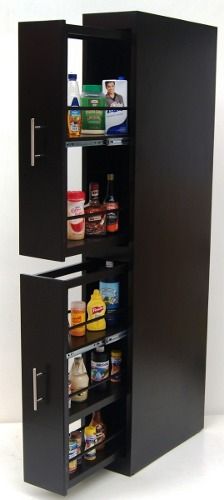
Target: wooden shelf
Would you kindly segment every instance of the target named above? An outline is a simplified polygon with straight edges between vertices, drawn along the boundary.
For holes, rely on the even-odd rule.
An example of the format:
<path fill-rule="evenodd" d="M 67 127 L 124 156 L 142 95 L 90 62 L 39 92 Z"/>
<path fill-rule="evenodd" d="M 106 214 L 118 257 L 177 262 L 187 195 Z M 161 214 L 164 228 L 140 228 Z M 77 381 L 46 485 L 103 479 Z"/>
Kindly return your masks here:
<path fill-rule="evenodd" d="M 101 250 L 101 249 L 105 250 L 111 247 L 119 246 L 128 244 L 128 239 L 127 235 L 123 235 L 118 233 L 114 234 L 96 237 L 92 237 L 86 238 L 82 240 L 67 240 L 66 257 L 79 254 L 96 250 Z"/>
<path fill-rule="evenodd" d="M 88 415 L 122 398 L 125 393 L 125 389 L 122 383 L 112 383 L 108 380 L 107 386 L 105 390 L 99 388 L 90 390 L 88 394 L 87 400 L 83 402 L 72 402 L 72 406 L 69 412 L 69 423 L 75 422 L 75 421 Z"/>

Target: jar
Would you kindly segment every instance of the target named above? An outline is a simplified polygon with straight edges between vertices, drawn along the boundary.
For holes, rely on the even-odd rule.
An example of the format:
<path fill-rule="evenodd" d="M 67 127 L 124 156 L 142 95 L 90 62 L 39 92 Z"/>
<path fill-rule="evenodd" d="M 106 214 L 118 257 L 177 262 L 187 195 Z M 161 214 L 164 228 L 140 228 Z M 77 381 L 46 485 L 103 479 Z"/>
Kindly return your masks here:
<path fill-rule="evenodd" d="M 84 215 L 85 192 L 81 191 L 68 191 L 67 196 L 67 217 L 73 216 Z M 79 240 L 84 239 L 85 233 L 85 217 L 81 217 L 73 220 L 71 219 L 67 221 L 67 236 L 68 240 Z"/>
<path fill-rule="evenodd" d="M 74 326 L 79 324 L 85 322 L 86 318 L 86 303 L 83 301 L 73 301 L 71 304 L 71 326 Z M 85 334 L 85 325 L 84 325 L 77 327 L 72 330 L 70 330 L 70 334 L 73 336 L 84 336 Z"/>
<path fill-rule="evenodd" d="M 95 426 L 90 425 L 86 427 L 85 427 L 84 431 L 85 445 L 85 450 L 89 450 L 88 449 L 93 447 L 97 443 L 96 434 L 96 428 Z M 84 456 L 85 459 L 89 461 L 95 460 L 96 458 L 96 448 L 94 448 L 90 450 L 92 451 L 87 451 Z"/>
<path fill-rule="evenodd" d="M 116 382 L 114 383 L 120 382 L 121 378 L 121 370 L 122 356 L 122 352 L 119 350 L 114 350 L 112 351 L 111 352 L 111 382 Z"/>
<path fill-rule="evenodd" d="M 76 441 L 74 440 L 69 436 L 69 472 L 70 474 L 74 473 L 77 469 L 77 461 L 76 457 L 78 453 L 78 450 Z"/>
<path fill-rule="evenodd" d="M 81 95 L 81 106 L 89 107 L 93 109 L 87 110 L 82 110 L 82 134 L 95 135 L 100 135 L 105 133 L 105 110 L 95 110 L 94 111 L 94 107 L 106 107 L 106 100 L 105 96 L 102 92 L 102 85 L 83 85 L 83 92 Z"/>

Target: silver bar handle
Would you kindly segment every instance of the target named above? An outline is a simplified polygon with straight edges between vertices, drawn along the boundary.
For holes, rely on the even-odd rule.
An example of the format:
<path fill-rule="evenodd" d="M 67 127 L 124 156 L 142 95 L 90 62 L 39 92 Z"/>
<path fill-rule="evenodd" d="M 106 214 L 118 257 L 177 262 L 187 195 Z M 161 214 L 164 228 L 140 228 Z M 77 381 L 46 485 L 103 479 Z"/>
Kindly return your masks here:
<path fill-rule="evenodd" d="M 39 158 L 44 156 L 44 154 L 35 154 L 35 130 L 39 129 L 46 128 L 45 125 L 35 125 L 35 119 L 34 117 L 30 119 L 31 123 L 31 166 L 33 167 L 37 166 L 35 164 L 35 158 Z"/>
<path fill-rule="evenodd" d="M 31 166 L 35 166 L 35 118 L 31 118 Z"/>
<path fill-rule="evenodd" d="M 43 401 L 44 397 L 37 398 L 37 377 L 44 375 L 44 373 L 42 372 L 38 372 L 37 374 L 37 369 L 35 368 L 33 368 L 33 407 L 34 411 L 37 411 L 38 409 L 38 403 L 41 401 Z"/>

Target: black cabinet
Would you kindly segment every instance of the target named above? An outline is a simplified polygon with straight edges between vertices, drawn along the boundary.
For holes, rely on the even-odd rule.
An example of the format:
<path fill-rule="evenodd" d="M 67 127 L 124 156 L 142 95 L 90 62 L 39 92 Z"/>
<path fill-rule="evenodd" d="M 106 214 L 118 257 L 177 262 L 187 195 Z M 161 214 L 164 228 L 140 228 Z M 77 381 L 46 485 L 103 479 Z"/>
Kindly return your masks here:
<path fill-rule="evenodd" d="M 71 26 L 62 21 L 21 23 L 19 28 L 20 178 L 20 254 L 62 261 L 68 256 L 82 254 L 82 263 L 34 276 L 21 275 L 23 383 L 24 477 L 28 482 L 62 494 L 71 486 L 102 466 L 127 475 L 131 475 L 203 428 L 209 267 L 216 52 L 216 28 L 138 12 L 116 13 L 83 15 L 84 26 Z M 105 78 L 124 73 L 128 81 L 128 121 L 129 131 L 127 136 L 68 139 L 66 133 L 67 42 L 69 38 L 83 39 L 83 82 L 100 83 Z M 72 243 L 66 240 L 67 147 L 82 147 L 82 183 L 85 191 L 89 181 L 96 178 L 104 190 L 106 173 L 114 171 L 120 204 L 120 231 L 115 235 Z M 120 279 L 122 316 L 116 328 L 74 339 L 69 335 L 68 318 L 68 289 L 82 286 L 82 296 L 86 301 L 94 287 L 105 274 L 104 263 L 108 257 L 116 263 L 110 274 Z M 124 356 L 122 382 L 115 387 L 110 382 L 102 394 L 90 387 L 86 403 L 72 403 L 72 408 L 68 410 L 68 361 L 78 353 L 84 353 L 88 367 L 90 354 L 96 345 L 120 346 Z M 79 419 L 84 426 L 93 410 L 101 409 L 108 424 L 108 440 L 92 465 L 84 462 L 71 477 L 68 473 L 68 442 L 69 424 Z"/>

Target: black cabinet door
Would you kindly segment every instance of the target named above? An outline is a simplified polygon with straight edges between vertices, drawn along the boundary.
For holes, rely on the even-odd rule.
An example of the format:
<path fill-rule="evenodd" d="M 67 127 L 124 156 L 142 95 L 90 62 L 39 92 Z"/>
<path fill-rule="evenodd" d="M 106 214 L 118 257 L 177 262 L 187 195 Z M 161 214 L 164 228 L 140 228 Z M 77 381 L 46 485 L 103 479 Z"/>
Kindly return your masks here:
<path fill-rule="evenodd" d="M 21 312 L 22 346 L 22 376 L 23 398 L 23 434 L 24 456 L 24 481 L 57 493 L 66 494 L 68 469 L 68 409 L 67 386 L 67 363 L 65 351 L 65 315 L 62 311 L 67 309 L 61 287 L 53 280 L 37 277 L 21 275 Z M 44 399 L 38 402 L 35 409 L 35 397 Z"/>

